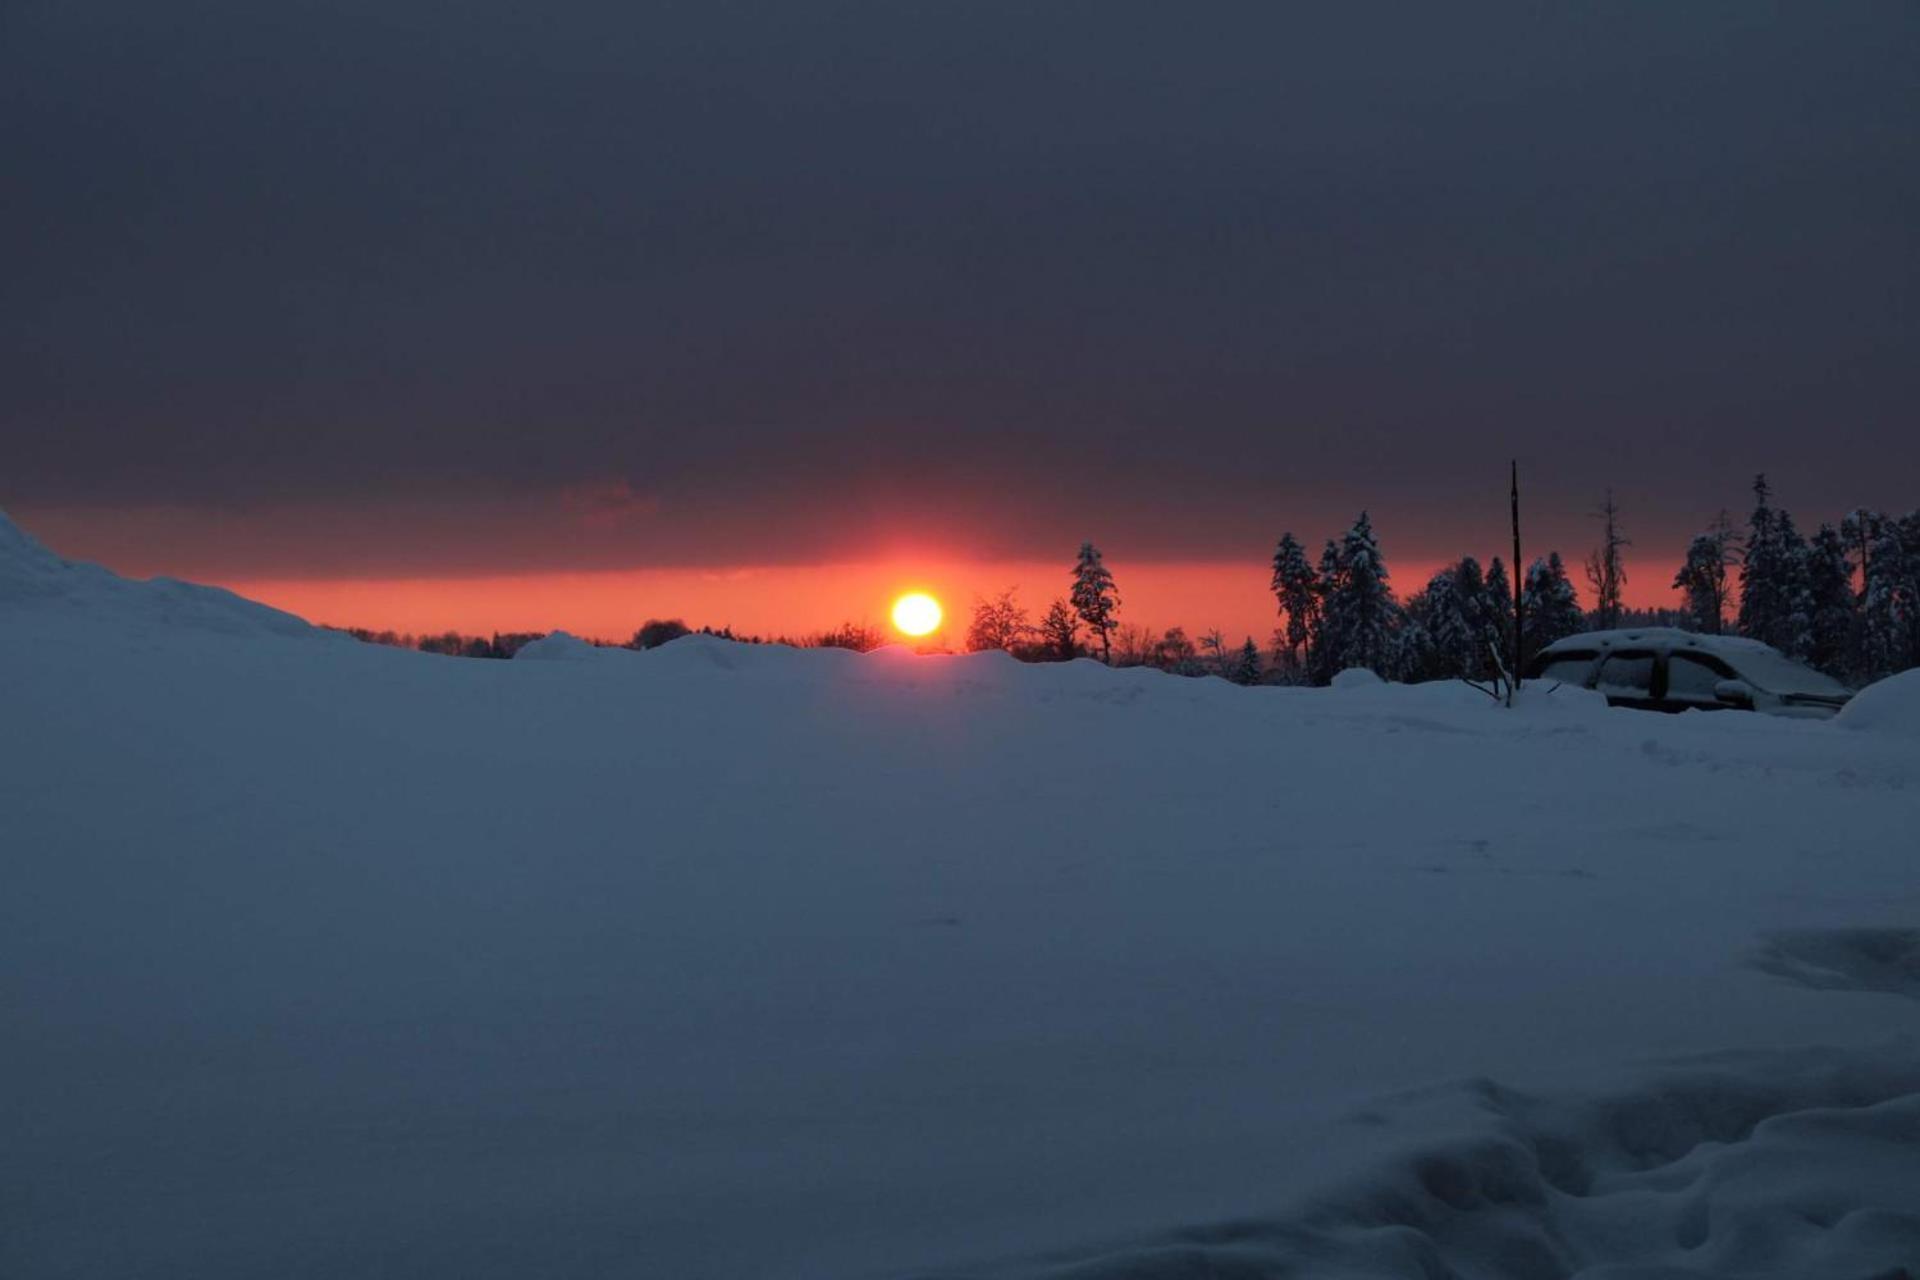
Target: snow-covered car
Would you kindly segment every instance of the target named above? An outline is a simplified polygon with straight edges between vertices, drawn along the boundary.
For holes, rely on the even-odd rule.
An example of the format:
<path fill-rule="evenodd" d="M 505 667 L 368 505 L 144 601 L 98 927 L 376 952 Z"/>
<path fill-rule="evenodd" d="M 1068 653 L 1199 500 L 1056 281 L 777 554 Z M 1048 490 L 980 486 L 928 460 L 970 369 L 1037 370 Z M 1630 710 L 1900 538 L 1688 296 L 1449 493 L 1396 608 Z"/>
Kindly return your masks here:
<path fill-rule="evenodd" d="M 1611 705 L 1663 711 L 1742 709 L 1799 717 L 1833 716 L 1852 697 L 1847 687 L 1762 643 L 1748 638 L 1696 634 L 1673 628 L 1644 628 L 1589 632 L 1566 637 L 1544 648 L 1528 665 L 1528 678 L 1569 684 L 1602 692 Z"/>

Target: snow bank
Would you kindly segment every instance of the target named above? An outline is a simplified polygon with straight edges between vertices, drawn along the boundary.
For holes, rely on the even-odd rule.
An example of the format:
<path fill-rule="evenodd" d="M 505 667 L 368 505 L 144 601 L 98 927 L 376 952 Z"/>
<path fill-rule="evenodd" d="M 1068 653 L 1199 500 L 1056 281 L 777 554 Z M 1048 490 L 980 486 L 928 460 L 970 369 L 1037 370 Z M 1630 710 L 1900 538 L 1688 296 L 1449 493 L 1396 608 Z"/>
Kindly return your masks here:
<path fill-rule="evenodd" d="M 0 612 L 27 610 L 66 612 L 102 627 L 140 630 L 156 626 L 216 632 L 231 635 L 267 635 L 344 640 L 346 636 L 318 628 L 295 616 L 217 588 L 162 577 L 143 582 L 127 580 L 97 565 L 66 560 L 56 555 L 0 512 Z"/>
<path fill-rule="evenodd" d="M 561 630 L 556 630 L 537 640 L 529 642 L 517 650 L 512 657 L 517 661 L 572 661 L 593 660 L 630 651 L 620 649 L 599 647 Z"/>
<path fill-rule="evenodd" d="M 1897 734 L 1920 739 L 1920 669 L 1915 669 L 1881 680 L 1860 691 L 1845 705 L 1835 718 L 1835 722 L 1845 728 Z"/>
<path fill-rule="evenodd" d="M 1368 668 L 1353 667 L 1344 669 L 1333 676 L 1330 687 L 1337 689 L 1345 689 L 1368 688 L 1386 683 L 1380 675 Z"/>

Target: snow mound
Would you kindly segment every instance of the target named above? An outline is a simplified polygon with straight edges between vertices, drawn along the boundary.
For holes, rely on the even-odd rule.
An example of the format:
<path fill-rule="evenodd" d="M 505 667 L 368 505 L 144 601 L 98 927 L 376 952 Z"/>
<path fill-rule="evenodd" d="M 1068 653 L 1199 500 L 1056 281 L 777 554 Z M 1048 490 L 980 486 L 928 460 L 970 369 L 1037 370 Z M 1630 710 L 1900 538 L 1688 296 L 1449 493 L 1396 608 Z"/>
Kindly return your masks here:
<path fill-rule="evenodd" d="M 1850 729 L 1864 729 L 1920 737 L 1920 669 L 1913 669 L 1877 682 L 1856 694 L 1836 716 L 1836 723 Z"/>
<path fill-rule="evenodd" d="M 1331 687 L 1338 689 L 1368 688 L 1382 685 L 1386 683 L 1380 675 L 1370 669 L 1361 667 L 1353 667 L 1342 670 L 1332 678 Z"/>
<path fill-rule="evenodd" d="M 346 639 L 345 635 L 317 628 L 295 615 L 246 599 L 224 589 L 159 577 L 144 582 L 125 579 L 99 565 L 62 559 L 0 512 L 0 612 L 27 611 L 74 614 L 93 623 L 119 627 L 160 625 L 236 635 L 268 635 Z"/>
<path fill-rule="evenodd" d="M 1874 1051 L 1815 1050 L 1720 1053 L 1680 1062 L 1624 1091 L 1594 1096 L 1530 1096 L 1485 1079 L 1410 1094 L 1351 1116 L 1354 1128 L 1423 1128 L 1428 1137 L 1335 1192 L 1278 1215 L 1191 1228 L 1103 1251 L 1087 1260 L 991 1273 L 1049 1280 L 1167 1280 L 1204 1276 L 1496 1277 L 1606 1275 L 1611 1280 L 1675 1280 L 1682 1276 L 1904 1276 L 1920 1254 L 1920 1065 L 1907 1044 Z"/>
<path fill-rule="evenodd" d="M 529 642 L 514 653 L 514 661 L 577 661 L 590 660 L 625 651 L 617 649 L 603 649 L 562 630 L 557 630 L 537 640 Z"/>

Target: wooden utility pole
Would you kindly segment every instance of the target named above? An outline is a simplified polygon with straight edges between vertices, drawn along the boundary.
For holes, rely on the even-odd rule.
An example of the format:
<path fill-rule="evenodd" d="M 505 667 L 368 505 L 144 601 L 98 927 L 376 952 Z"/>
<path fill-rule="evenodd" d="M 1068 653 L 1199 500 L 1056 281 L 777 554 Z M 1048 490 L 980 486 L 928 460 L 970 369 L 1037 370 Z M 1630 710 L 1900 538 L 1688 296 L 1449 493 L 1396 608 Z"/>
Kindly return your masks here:
<path fill-rule="evenodd" d="M 1520 686 L 1523 656 L 1524 604 L 1524 580 L 1526 571 L 1521 559 L 1520 517 L 1517 478 L 1517 458 L 1510 461 L 1510 497 L 1513 555 L 1512 578 L 1514 626 L 1512 649 L 1512 682 L 1516 689 Z"/>

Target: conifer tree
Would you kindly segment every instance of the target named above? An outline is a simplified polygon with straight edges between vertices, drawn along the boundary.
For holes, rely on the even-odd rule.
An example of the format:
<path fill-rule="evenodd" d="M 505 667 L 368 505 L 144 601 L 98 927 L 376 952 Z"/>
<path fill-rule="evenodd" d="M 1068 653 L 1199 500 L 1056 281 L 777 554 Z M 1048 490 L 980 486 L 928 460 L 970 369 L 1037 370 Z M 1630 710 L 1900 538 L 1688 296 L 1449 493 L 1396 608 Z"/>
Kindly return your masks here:
<path fill-rule="evenodd" d="M 1418 598 L 1407 601 L 1407 614 L 1418 626 L 1410 628 L 1405 650 L 1418 675 L 1440 679 L 1457 678 L 1477 673 L 1477 652 L 1481 644 L 1477 616 L 1482 602 L 1474 598 L 1483 588 L 1477 564 L 1470 559 L 1436 572 Z M 1471 564 L 1471 582 L 1461 572 Z"/>
<path fill-rule="evenodd" d="M 1490 633 L 1482 647 L 1482 658 L 1486 665 L 1486 674 L 1491 674 L 1492 658 L 1486 651 L 1488 646 L 1497 645 L 1502 665 L 1511 664 L 1514 650 L 1514 591 L 1503 560 L 1496 556 L 1490 561 L 1485 580 L 1485 625 Z"/>
<path fill-rule="evenodd" d="M 1366 667 L 1387 679 L 1399 674 L 1397 660 L 1402 653 L 1397 637 L 1403 615 L 1389 585 L 1389 574 L 1367 513 L 1363 511 L 1341 542 L 1335 557 L 1335 579 L 1326 587 L 1325 628 L 1333 672 L 1352 667 Z"/>
<path fill-rule="evenodd" d="M 1841 534 L 1859 574 L 1859 587 L 1855 598 L 1857 612 L 1864 612 L 1872 545 L 1879 536 L 1884 517 L 1880 513 L 1864 508 L 1857 508 L 1842 519 Z"/>
<path fill-rule="evenodd" d="M 1261 676 L 1261 666 L 1260 653 L 1252 637 L 1248 635 L 1242 647 L 1230 678 L 1234 683 L 1245 686 L 1252 686 L 1259 683 Z"/>
<path fill-rule="evenodd" d="M 1741 635 L 1770 643 L 1782 630 L 1786 613 L 1782 570 L 1779 561 L 1779 544 L 1774 512 L 1771 505 L 1771 490 L 1763 473 L 1754 479 L 1755 506 L 1750 516 L 1743 557 L 1738 626 Z"/>
<path fill-rule="evenodd" d="M 1799 532 L 1789 512 L 1781 508 L 1777 513 L 1776 534 L 1778 541 L 1784 600 L 1786 611 L 1779 648 L 1791 657 L 1805 661 L 1813 646 L 1813 604 L 1809 573 L 1810 550 L 1808 542 Z"/>
<path fill-rule="evenodd" d="M 1334 539 L 1327 539 L 1324 544 L 1317 571 L 1317 586 L 1320 602 L 1308 654 L 1308 671 L 1310 680 L 1317 684 L 1326 684 L 1341 669 L 1336 663 L 1328 609 L 1328 602 L 1340 573 L 1340 549 Z"/>
<path fill-rule="evenodd" d="M 1529 567 L 1523 588 L 1524 640 L 1525 652 L 1531 655 L 1557 640 L 1582 631 L 1585 623 L 1576 591 L 1567 574 L 1559 552 L 1552 552 L 1544 559 L 1536 559 Z"/>
<path fill-rule="evenodd" d="M 1812 644 L 1811 601 L 1807 579 L 1807 548 L 1788 514 L 1772 505 L 1770 488 L 1763 473 L 1754 480 L 1755 507 L 1750 517 L 1745 546 L 1738 622 L 1740 634 L 1769 644 L 1792 657 L 1804 657 Z"/>
<path fill-rule="evenodd" d="M 1859 665 L 1859 630 L 1852 586 L 1852 567 L 1843 535 L 1832 524 L 1821 523 L 1811 541 L 1806 557 L 1807 586 L 1810 618 L 1810 642 L 1807 660 L 1815 667 L 1839 678 L 1849 678 Z"/>
<path fill-rule="evenodd" d="M 1311 643 L 1319 625 L 1322 601 L 1320 578 L 1305 555 L 1303 547 L 1290 531 L 1282 535 L 1274 555 L 1271 587 L 1285 620 L 1283 633 L 1288 662 L 1297 669 L 1304 665 L 1307 646 Z"/>
<path fill-rule="evenodd" d="M 1100 644 L 1102 661 L 1111 664 L 1111 639 L 1120 602 L 1111 573 L 1104 565 L 1100 551 L 1090 542 L 1083 542 L 1074 568 L 1070 600 L 1079 618 Z"/>
<path fill-rule="evenodd" d="M 1864 644 L 1868 677 L 1877 677 L 1901 671 L 1920 664 L 1920 510 L 1901 518 L 1882 517 L 1869 553 L 1864 607 Z"/>

